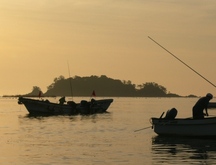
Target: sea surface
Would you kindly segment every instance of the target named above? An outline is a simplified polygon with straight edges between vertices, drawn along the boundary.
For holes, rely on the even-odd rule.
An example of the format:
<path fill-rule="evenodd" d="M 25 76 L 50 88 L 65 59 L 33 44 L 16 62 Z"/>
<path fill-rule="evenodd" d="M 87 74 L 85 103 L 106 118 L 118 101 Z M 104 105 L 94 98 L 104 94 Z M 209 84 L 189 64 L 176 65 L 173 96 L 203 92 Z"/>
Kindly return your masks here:
<path fill-rule="evenodd" d="M 0 164 L 9 165 L 67 165 L 71 164 L 78 165 L 124 165 L 171 164 L 214 164 L 216 160 L 216 139 L 209 139 L 173 137 L 161 137 L 156 135 L 151 128 L 150 117 L 159 117 L 162 113 L 174 107 L 179 111 L 177 117 L 191 117 L 191 111 L 192 107 L 198 98 L 115 98 L 108 110 L 109 113 L 86 116 L 51 116 L 47 117 L 43 116 L 29 116 L 27 111 L 23 105 L 17 105 L 17 98 L 0 98 Z M 74 97 L 73 99 L 76 103 L 84 99 L 89 101 L 89 98 Z M 216 110 L 209 110 L 209 115 L 215 116 Z M 48 98 L 50 101 L 57 102 L 59 98 Z M 70 97 L 66 100 L 73 100 Z M 144 130 L 136 131 L 140 129 Z"/>

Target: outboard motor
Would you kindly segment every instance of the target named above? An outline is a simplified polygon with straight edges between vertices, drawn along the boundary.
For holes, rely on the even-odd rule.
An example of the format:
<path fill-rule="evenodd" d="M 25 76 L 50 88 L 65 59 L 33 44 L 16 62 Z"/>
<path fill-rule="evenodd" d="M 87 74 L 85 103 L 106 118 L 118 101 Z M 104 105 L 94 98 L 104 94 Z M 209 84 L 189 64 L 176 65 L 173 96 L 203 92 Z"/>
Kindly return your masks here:
<path fill-rule="evenodd" d="M 177 110 L 174 108 L 171 109 L 166 112 L 166 115 L 164 119 L 166 119 L 170 120 L 175 119 L 175 118 L 177 115 Z"/>

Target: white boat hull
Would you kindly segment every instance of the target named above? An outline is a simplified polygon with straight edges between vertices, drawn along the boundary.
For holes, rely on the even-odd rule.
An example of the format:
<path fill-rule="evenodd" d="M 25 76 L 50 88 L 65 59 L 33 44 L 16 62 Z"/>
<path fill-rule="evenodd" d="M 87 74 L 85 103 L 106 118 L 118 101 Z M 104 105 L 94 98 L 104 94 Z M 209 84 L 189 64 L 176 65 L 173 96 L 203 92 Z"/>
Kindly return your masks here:
<path fill-rule="evenodd" d="M 216 117 L 210 117 L 212 118 L 198 119 L 178 119 L 168 120 L 160 118 L 152 118 L 152 123 L 155 134 L 156 133 L 159 135 L 164 135 L 183 136 L 216 136 Z"/>

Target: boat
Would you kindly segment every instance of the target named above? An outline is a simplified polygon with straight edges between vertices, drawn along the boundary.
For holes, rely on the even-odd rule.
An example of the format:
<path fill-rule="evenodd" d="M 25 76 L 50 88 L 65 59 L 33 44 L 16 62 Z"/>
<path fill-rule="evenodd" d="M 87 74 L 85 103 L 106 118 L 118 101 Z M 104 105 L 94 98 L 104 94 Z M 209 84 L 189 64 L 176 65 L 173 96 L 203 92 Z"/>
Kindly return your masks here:
<path fill-rule="evenodd" d="M 24 104 L 30 115 L 31 114 L 38 114 L 57 115 L 74 115 L 78 114 L 85 115 L 89 114 L 102 113 L 106 112 L 110 105 L 113 101 L 113 99 L 103 99 L 99 100 L 91 99 L 91 101 L 87 101 L 83 100 L 79 103 L 75 103 L 74 101 L 68 101 L 67 104 L 62 103 L 64 102 L 56 103 L 51 102 L 48 100 L 27 98 L 23 97 L 19 97 L 18 100 L 18 104 Z"/>
<path fill-rule="evenodd" d="M 153 117 L 154 118 L 151 118 L 152 127 L 155 133 L 159 135 L 175 136 L 179 136 L 198 137 L 207 137 L 216 136 L 216 117 L 208 117 L 203 119 L 183 118 L 175 118 L 175 114 L 177 113 L 173 113 L 172 115 L 166 115 L 163 119 L 162 117 L 164 113 L 162 113 L 161 117 L 157 118 Z M 169 112 L 166 113 L 169 114 Z"/>
<path fill-rule="evenodd" d="M 208 107 L 209 108 L 216 108 L 216 102 L 209 102 Z"/>

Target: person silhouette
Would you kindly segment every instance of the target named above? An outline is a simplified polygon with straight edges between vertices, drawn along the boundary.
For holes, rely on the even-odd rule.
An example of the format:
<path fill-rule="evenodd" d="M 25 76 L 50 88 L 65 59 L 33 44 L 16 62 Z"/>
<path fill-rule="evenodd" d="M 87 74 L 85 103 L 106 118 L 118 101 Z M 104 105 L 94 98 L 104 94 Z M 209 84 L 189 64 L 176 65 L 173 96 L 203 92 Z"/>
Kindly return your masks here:
<path fill-rule="evenodd" d="M 59 100 L 59 104 L 63 105 L 66 101 L 65 98 L 65 96 L 61 97 Z"/>
<path fill-rule="evenodd" d="M 207 110 L 209 102 L 213 97 L 213 96 L 211 93 L 207 93 L 205 97 L 201 97 L 196 103 L 193 107 L 192 111 L 193 115 L 193 119 L 204 119 L 204 115 L 208 116 L 208 108 Z M 203 112 L 205 108 L 205 115 Z"/>

